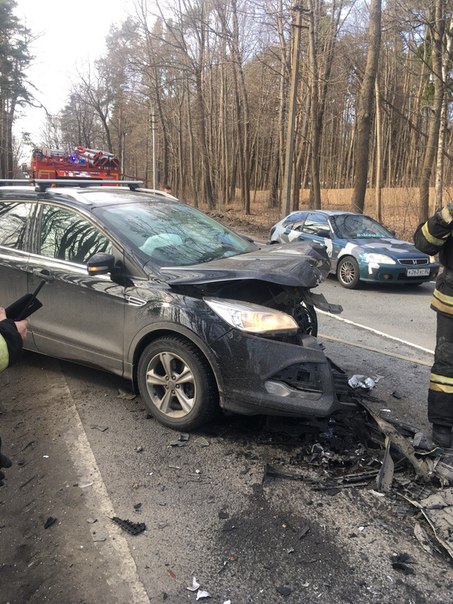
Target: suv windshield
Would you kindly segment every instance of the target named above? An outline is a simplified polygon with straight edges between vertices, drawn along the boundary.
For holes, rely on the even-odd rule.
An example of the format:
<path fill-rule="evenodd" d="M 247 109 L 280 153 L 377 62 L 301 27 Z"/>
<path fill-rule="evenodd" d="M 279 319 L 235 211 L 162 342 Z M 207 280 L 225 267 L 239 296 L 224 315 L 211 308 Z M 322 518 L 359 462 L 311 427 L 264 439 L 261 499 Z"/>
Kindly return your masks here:
<path fill-rule="evenodd" d="M 119 235 L 121 239 L 156 263 L 162 266 L 182 266 L 202 263 L 255 250 L 256 246 L 203 213 L 182 203 L 166 201 L 162 202 L 139 203 L 100 207 L 96 210 L 96 214 L 100 215 L 104 223 Z"/>
<path fill-rule="evenodd" d="M 394 237 L 384 226 L 367 216 L 351 214 L 344 214 L 342 215 L 335 215 L 330 218 L 338 237 L 345 239 L 368 238 L 383 238 Z"/>

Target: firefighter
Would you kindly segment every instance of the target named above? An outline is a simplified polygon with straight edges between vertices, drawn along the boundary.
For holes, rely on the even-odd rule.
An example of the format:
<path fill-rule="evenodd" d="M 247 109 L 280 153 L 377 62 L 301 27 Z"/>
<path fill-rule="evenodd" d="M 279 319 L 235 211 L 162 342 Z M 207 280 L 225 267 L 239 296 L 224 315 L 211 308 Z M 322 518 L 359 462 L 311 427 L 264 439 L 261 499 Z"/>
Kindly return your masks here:
<path fill-rule="evenodd" d="M 436 280 L 436 285 L 431 302 L 431 307 L 437 314 L 437 327 L 434 363 L 431 370 L 428 397 L 428 418 L 432 425 L 432 434 L 433 440 L 437 445 L 447 448 L 451 447 L 452 443 L 453 411 L 453 236 L 453 203 L 450 203 L 430 217 L 426 222 L 419 225 L 414 234 L 414 243 L 419 250 L 431 255 L 439 254 L 439 258 L 442 268 Z"/>
<path fill-rule="evenodd" d="M 28 320 L 15 321 L 6 318 L 6 314 L 4 309 L 0 307 L 0 372 L 18 360 L 23 346 L 23 341 L 26 337 L 28 324 Z M 3 468 L 9 468 L 12 464 L 8 457 L 1 453 L 1 437 L 0 439 L 0 487 L 4 484 L 4 474 L 1 470 Z"/>

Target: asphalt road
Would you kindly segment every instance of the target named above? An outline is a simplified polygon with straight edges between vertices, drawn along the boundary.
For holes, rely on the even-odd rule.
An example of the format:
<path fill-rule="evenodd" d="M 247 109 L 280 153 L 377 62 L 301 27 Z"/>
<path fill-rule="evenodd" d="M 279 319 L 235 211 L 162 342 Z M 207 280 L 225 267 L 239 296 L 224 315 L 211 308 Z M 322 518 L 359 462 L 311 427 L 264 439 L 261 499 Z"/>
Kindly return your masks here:
<path fill-rule="evenodd" d="M 329 302 L 341 304 L 343 308 L 341 317 L 391 336 L 432 351 L 435 346 L 435 333 L 436 327 L 435 314 L 430 308 L 430 301 L 434 287 L 434 282 L 427 283 L 417 286 L 383 286 L 366 284 L 357 290 L 350 290 L 343 288 L 334 277 L 328 279 L 315 290 L 323 293 Z"/>
<path fill-rule="evenodd" d="M 319 426 L 305 422 L 234 417 L 224 418 L 190 436 L 170 431 L 149 418 L 140 399 L 132 395 L 125 381 L 96 371 L 26 353 L 22 363 L 0 376 L 0 426 L 5 448 L 15 463 L 7 472 L 7 485 L 0 488 L 0 603 L 47 602 L 58 603 L 195 602 L 199 591 L 190 591 L 194 576 L 210 597 L 199 601 L 236 604 L 311 603 L 452 603 L 453 579 L 449 562 L 433 549 L 426 551 L 414 537 L 416 513 L 395 496 L 376 497 L 372 483 L 356 488 L 323 489 L 331 464 L 373 464 L 377 453 L 364 451 L 352 420 Z M 429 310 L 430 284 L 414 290 L 389 291 L 372 288 L 350 292 L 330 280 L 319 288 L 330 302 L 343 304 L 344 318 L 398 338 L 402 342 L 322 314 L 320 318 L 320 338 L 329 356 L 349 374 L 365 374 L 376 378 L 372 408 L 426 429 L 425 402 L 431 355 L 420 349 L 434 346 L 434 314 Z M 146 524 L 146 531 L 134 537 L 122 530 L 111 517 Z M 408 573 L 392 566 L 393 554 L 406 554 L 411 561 Z M 280 477 L 268 472 L 269 468 L 281 468 Z M 298 479 L 285 479 L 285 473 L 297 473 Z"/>

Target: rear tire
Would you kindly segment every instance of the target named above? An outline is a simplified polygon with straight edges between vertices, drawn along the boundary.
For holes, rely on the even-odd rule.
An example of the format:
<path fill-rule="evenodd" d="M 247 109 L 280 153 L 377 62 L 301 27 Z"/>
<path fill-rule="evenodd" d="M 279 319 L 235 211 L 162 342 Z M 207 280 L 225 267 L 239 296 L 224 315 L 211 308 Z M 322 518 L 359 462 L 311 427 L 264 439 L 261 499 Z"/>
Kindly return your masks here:
<path fill-rule="evenodd" d="M 196 345 L 177 335 L 162 337 L 154 341 L 146 347 L 140 358 L 138 366 L 138 384 L 141 395 L 151 415 L 164 425 L 176 430 L 191 431 L 212 419 L 218 410 L 218 389 L 211 369 L 206 359 Z"/>
<path fill-rule="evenodd" d="M 358 287 L 360 279 L 360 273 L 359 266 L 356 260 L 351 256 L 345 256 L 339 261 L 337 269 L 337 278 L 342 286 L 348 289 L 353 289 Z"/>

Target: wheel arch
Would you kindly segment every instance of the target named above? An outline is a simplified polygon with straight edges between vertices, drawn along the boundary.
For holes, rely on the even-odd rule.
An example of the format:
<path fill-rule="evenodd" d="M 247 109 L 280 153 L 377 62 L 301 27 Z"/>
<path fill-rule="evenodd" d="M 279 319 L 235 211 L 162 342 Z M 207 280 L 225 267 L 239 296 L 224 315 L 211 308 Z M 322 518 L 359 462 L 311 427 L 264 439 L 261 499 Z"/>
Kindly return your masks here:
<path fill-rule="evenodd" d="M 169 336 L 177 336 L 196 346 L 202 354 L 211 370 L 217 386 L 220 406 L 223 406 L 223 382 L 220 368 L 215 359 L 209 346 L 191 330 L 180 325 L 176 329 L 174 324 L 161 324 L 155 326 L 140 337 L 138 341 L 134 344 L 132 358 L 131 377 L 135 393 L 138 392 L 138 365 L 140 357 L 147 346 L 154 341 L 162 337 Z"/>

